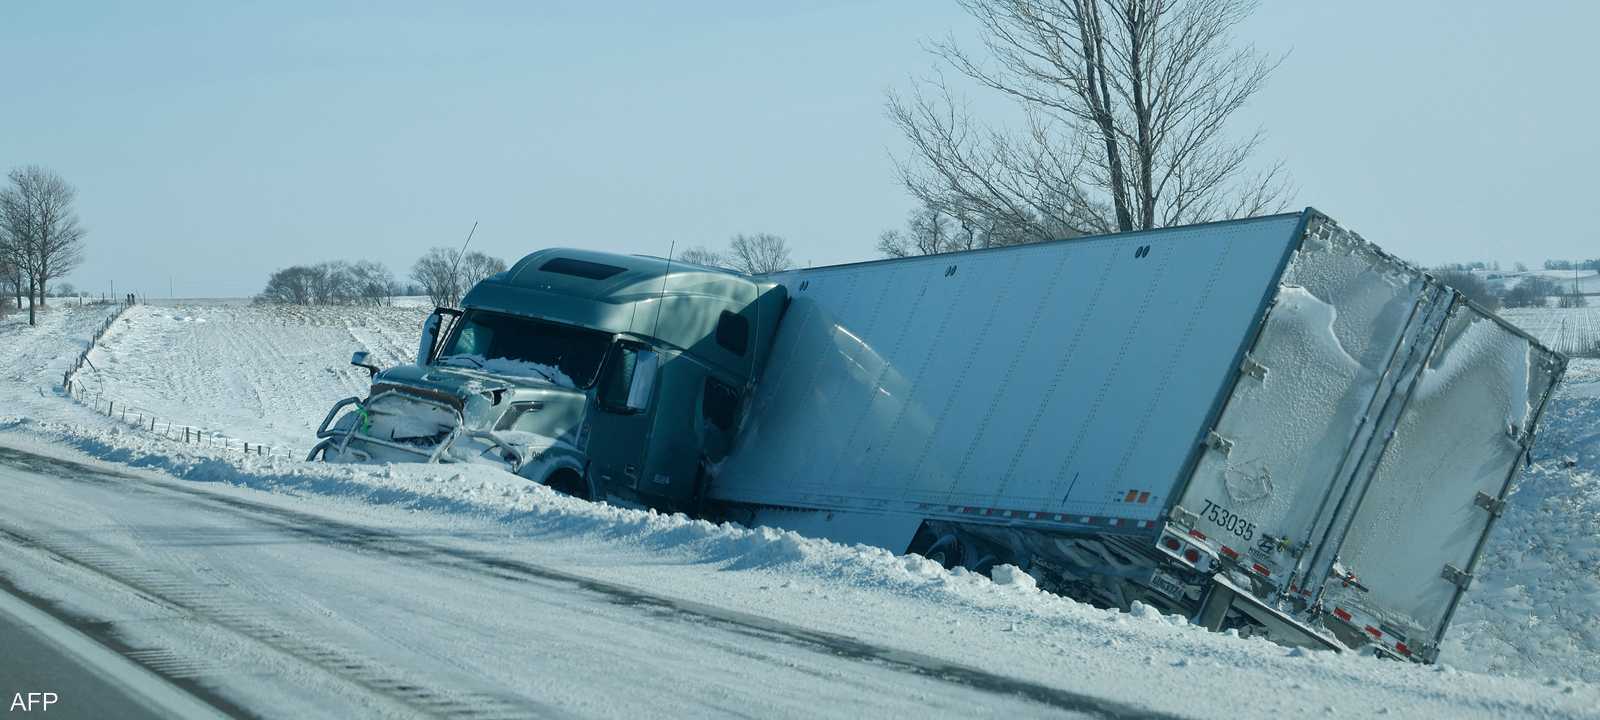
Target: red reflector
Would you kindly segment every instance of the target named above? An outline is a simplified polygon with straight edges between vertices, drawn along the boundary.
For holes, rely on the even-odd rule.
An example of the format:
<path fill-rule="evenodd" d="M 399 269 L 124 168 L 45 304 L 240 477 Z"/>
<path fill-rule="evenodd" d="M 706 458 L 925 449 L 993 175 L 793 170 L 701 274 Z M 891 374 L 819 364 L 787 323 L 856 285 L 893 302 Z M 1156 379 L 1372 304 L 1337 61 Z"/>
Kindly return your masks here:
<path fill-rule="evenodd" d="M 1137 502 L 1141 504 L 1147 503 L 1150 495 L 1149 492 L 1141 492 L 1137 498 Z"/>
<path fill-rule="evenodd" d="M 1264 576 L 1271 576 L 1271 570 L 1258 562 L 1251 567 L 1254 571 Z"/>
<path fill-rule="evenodd" d="M 1184 557 L 1190 564 L 1198 564 L 1200 557 L 1200 555 L 1198 551 L 1192 548 L 1189 548 L 1184 551 Z"/>
<path fill-rule="evenodd" d="M 1236 559 L 1239 557 L 1239 553 L 1228 546 L 1223 545 L 1219 548 L 1221 552 L 1231 558 Z"/>
<path fill-rule="evenodd" d="M 1352 618 L 1351 614 L 1344 610 L 1336 607 L 1333 611 L 1333 614 L 1340 619 L 1349 622 Z"/>
<path fill-rule="evenodd" d="M 1400 653 L 1407 656 L 1411 655 L 1411 652 L 1404 642 L 1398 642 L 1395 646 L 1395 650 Z"/>
<path fill-rule="evenodd" d="M 1363 629 L 1367 632 L 1376 638 L 1381 638 L 1383 633 L 1379 630 L 1371 626 L 1367 626 Z"/>
<path fill-rule="evenodd" d="M 1196 529 L 1190 529 L 1188 533 L 1189 535 L 1199 539 L 1203 540 L 1207 539 L 1204 533 Z"/>
<path fill-rule="evenodd" d="M 1175 538 L 1169 537 L 1164 537 L 1163 542 L 1164 546 L 1170 550 L 1175 551 L 1179 550 L 1181 546 L 1180 541 Z"/>

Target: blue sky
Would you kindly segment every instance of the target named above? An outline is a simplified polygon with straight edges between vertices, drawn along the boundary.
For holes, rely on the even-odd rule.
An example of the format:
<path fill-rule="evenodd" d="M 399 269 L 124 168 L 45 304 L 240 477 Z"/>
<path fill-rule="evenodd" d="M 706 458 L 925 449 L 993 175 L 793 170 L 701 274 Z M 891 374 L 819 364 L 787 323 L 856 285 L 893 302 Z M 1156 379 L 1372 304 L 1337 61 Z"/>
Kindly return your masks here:
<path fill-rule="evenodd" d="M 904 147 L 883 113 L 884 92 L 934 68 L 920 44 L 934 36 L 972 37 L 971 21 L 946 0 L 647 3 L 470 3 L 7 3 L 0 11 L 0 63 L 12 80 L 0 111 L 0 168 L 38 162 L 76 183 L 91 257 L 70 280 L 97 291 L 110 285 L 165 296 L 170 278 L 177 296 L 235 296 L 255 293 L 274 268 L 328 259 L 380 258 L 401 274 L 427 246 L 458 244 L 475 219 L 481 224 L 473 246 L 510 259 L 554 245 L 664 254 L 669 244 L 721 246 L 734 232 L 775 232 L 789 237 L 801 263 L 823 264 L 868 258 L 878 231 L 901 224 L 910 206 L 888 159 Z M 1239 40 L 1288 57 L 1241 121 L 1268 131 L 1264 159 L 1284 159 L 1299 188 L 1295 203 L 1315 205 L 1382 246 L 1418 261 L 1600 256 L 1600 234 L 1587 219 L 1599 156 L 1591 42 L 1600 4 L 1547 2 L 1518 7 L 1487 3 L 1277 3 L 1266 4 L 1239 32 Z M 978 112 L 1001 121 L 1011 114 L 1003 101 L 977 96 Z"/>

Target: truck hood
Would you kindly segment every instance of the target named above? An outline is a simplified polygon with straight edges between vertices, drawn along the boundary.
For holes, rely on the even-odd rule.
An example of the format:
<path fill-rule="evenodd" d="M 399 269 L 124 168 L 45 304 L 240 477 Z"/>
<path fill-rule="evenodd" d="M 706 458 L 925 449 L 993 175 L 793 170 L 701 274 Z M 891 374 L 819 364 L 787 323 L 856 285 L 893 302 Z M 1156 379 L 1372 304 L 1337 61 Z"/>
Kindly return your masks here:
<path fill-rule="evenodd" d="M 410 437 L 421 438 L 447 433 L 456 426 L 455 412 L 459 412 L 465 430 L 493 431 L 521 444 L 537 445 L 558 440 L 574 441 L 589 399 L 583 391 L 527 376 L 498 374 L 470 368 L 405 365 L 387 369 L 374 377 L 368 403 L 373 416 L 373 430 L 398 440 Z"/>
<path fill-rule="evenodd" d="M 496 373 L 464 367 L 401 365 L 380 372 L 373 379 L 374 390 L 384 383 L 432 392 L 456 398 L 459 404 L 474 396 L 484 396 L 491 400 L 495 394 L 521 389 L 545 391 L 582 396 L 581 391 L 531 376 Z"/>

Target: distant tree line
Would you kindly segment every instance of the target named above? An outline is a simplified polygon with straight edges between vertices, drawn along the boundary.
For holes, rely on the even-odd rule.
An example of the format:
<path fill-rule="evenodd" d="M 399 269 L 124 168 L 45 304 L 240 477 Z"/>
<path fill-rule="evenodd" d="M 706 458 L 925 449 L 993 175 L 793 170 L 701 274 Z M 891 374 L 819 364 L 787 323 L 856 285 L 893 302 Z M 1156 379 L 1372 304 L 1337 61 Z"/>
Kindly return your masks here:
<path fill-rule="evenodd" d="M 1472 300 L 1491 309 L 1548 306 L 1554 297 L 1556 306 L 1564 308 L 1585 307 L 1588 303 L 1586 296 L 1573 284 L 1563 282 L 1561 278 L 1529 272 L 1527 264 L 1516 262 L 1510 272 L 1502 272 L 1500 262 L 1473 261 L 1440 264 L 1431 271 L 1434 275 Z M 1589 260 L 1577 262 L 1562 260 L 1545 260 L 1543 266 L 1544 270 L 1573 271 L 1600 270 L 1600 260 Z"/>
<path fill-rule="evenodd" d="M 330 261 L 309 265 L 296 265 L 276 271 L 270 276 L 265 288 L 254 300 L 260 304 L 328 305 L 390 305 L 397 289 L 393 275 L 382 263 L 374 261 Z"/>
<path fill-rule="evenodd" d="M 331 261 L 308 265 L 296 265 L 273 272 L 264 289 L 253 300 L 259 304 L 324 305 L 391 305 L 394 297 L 401 295 L 427 295 L 435 305 L 452 306 L 459 304 L 462 295 L 479 281 L 506 269 L 505 261 L 474 251 L 457 257 L 457 252 L 447 248 L 432 248 L 414 263 L 407 283 L 403 285 L 383 263 L 375 261 Z"/>
<path fill-rule="evenodd" d="M 0 291 L 0 315 L 13 301 L 19 308 L 27 297 L 30 324 L 36 323 L 37 309 L 44 306 L 52 282 L 65 276 L 78 266 L 83 257 L 83 238 L 86 233 L 74 208 L 76 190 L 59 175 L 43 167 L 30 165 L 12 170 L 7 175 L 7 183 L 0 190 Z"/>

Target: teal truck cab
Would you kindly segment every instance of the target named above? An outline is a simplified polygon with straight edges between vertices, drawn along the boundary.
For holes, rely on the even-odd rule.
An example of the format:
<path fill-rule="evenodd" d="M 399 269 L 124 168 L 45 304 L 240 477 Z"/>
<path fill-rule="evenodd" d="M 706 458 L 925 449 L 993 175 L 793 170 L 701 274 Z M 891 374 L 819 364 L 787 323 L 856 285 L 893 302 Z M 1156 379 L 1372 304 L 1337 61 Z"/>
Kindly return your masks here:
<path fill-rule="evenodd" d="M 342 399 L 323 419 L 311 457 L 336 462 L 491 462 L 529 479 L 584 498 L 608 497 L 664 509 L 692 509 L 708 471 L 729 452 L 743 403 L 759 373 L 786 300 L 784 287 L 723 270 L 647 257 L 551 248 L 530 254 L 507 271 L 480 282 L 462 299 L 462 310 L 439 308 L 426 321 L 415 363 L 380 371 L 366 364 L 364 352 L 351 360 L 374 374 L 369 397 Z"/>

